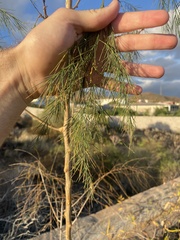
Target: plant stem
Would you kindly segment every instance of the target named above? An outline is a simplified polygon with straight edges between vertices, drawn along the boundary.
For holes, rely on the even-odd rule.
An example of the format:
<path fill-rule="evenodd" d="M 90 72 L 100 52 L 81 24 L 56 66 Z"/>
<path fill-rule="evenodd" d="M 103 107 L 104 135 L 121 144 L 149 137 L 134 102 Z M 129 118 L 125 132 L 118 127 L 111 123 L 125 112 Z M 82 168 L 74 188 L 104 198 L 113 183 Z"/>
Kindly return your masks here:
<path fill-rule="evenodd" d="M 72 0 L 66 0 L 66 5 L 65 3 L 66 8 L 72 8 Z"/>
<path fill-rule="evenodd" d="M 65 175 L 65 187 L 66 207 L 65 211 L 66 225 L 66 240 L 71 240 L 71 229 L 72 225 L 71 214 L 71 207 L 72 209 L 71 202 L 72 197 L 71 195 L 72 187 L 71 168 L 72 170 L 71 162 L 71 158 L 70 139 L 70 121 L 71 113 L 70 100 L 70 96 L 67 96 L 66 94 L 64 113 L 64 128 L 63 135 L 64 139 L 65 155 L 64 171 Z M 72 0 L 66 0 L 65 7 L 66 5 L 66 8 L 72 9 Z"/>
<path fill-rule="evenodd" d="M 65 155 L 64 169 L 65 177 L 65 187 L 66 205 L 65 213 L 66 223 L 66 240 L 71 240 L 71 228 L 72 224 L 71 217 L 71 187 L 72 183 L 71 176 L 71 158 L 70 139 L 70 98 L 67 97 L 65 101 L 64 116 L 64 128 L 63 135 L 64 139 Z"/>

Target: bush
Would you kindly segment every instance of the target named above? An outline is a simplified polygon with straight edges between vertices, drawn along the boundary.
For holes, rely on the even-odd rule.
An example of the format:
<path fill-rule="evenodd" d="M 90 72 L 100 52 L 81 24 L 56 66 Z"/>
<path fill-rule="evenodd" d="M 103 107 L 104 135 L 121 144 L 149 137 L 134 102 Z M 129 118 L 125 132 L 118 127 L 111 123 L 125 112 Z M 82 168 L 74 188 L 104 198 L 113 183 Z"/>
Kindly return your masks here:
<path fill-rule="evenodd" d="M 167 108 L 156 108 L 155 113 L 154 111 L 154 116 L 166 116 L 170 114 Z"/>
<path fill-rule="evenodd" d="M 108 115 L 113 116 L 126 116 L 124 115 L 129 116 L 133 116 L 137 115 L 136 111 L 135 111 L 131 109 L 126 109 L 119 107 L 115 107 L 117 108 L 111 108 L 104 111 L 106 111 Z"/>
<path fill-rule="evenodd" d="M 176 110 L 173 115 L 176 116 L 180 116 L 180 108 L 177 112 Z"/>

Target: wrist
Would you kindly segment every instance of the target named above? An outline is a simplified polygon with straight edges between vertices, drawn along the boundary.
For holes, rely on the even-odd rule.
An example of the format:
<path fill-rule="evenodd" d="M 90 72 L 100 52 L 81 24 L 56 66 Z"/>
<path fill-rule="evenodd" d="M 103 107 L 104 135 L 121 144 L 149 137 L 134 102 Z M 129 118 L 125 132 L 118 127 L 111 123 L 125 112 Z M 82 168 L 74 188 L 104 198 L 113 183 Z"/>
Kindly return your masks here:
<path fill-rule="evenodd" d="M 20 76 L 21 81 L 17 83 L 18 89 L 20 94 L 26 103 L 30 102 L 34 99 L 39 97 L 43 93 L 45 86 L 44 80 L 46 76 L 48 73 L 41 71 L 41 62 L 39 62 L 40 56 L 38 55 L 38 51 L 36 51 L 35 46 L 34 41 L 36 40 L 32 41 L 32 40 L 28 42 L 24 40 L 14 48 L 15 52 L 17 66 L 19 70 Z M 47 70 L 47 67 L 44 69 Z M 31 54 L 34 53 L 36 54 Z"/>
<path fill-rule="evenodd" d="M 24 78 L 26 78 L 23 69 L 23 64 L 20 64 L 21 60 L 21 54 L 17 48 L 18 47 L 16 47 L 0 51 L 1 57 L 0 67 L 1 71 L 0 74 L 1 94 L 3 94 L 3 88 L 5 92 L 9 93 L 20 100 L 26 104 L 30 103 L 33 98 L 31 98 L 30 93 L 28 90 L 28 88 L 25 83 Z"/>
<path fill-rule="evenodd" d="M 28 100 L 26 103 L 26 93 L 22 84 L 21 80 L 21 76 L 16 60 L 16 52 L 14 48 L 11 49 L 0 51 L 0 59 L 1 57 L 0 66 L 0 70 L 1 68 L 0 75 L 0 111 L 1 115 L 0 120 L 0 145 L 8 135 L 16 121 L 17 121 L 20 115 L 26 107 L 28 102 Z"/>
<path fill-rule="evenodd" d="M 28 104 L 35 98 L 39 97 L 39 95 L 36 90 L 31 84 L 31 79 L 32 77 L 28 71 L 29 68 L 28 68 L 27 64 L 28 60 L 25 56 L 26 49 L 25 49 L 19 44 L 13 49 L 14 53 L 14 60 L 16 64 L 16 68 L 18 72 L 17 74 L 18 76 L 14 81 L 13 85 L 14 83 L 15 88 L 19 94 L 26 104 Z"/>

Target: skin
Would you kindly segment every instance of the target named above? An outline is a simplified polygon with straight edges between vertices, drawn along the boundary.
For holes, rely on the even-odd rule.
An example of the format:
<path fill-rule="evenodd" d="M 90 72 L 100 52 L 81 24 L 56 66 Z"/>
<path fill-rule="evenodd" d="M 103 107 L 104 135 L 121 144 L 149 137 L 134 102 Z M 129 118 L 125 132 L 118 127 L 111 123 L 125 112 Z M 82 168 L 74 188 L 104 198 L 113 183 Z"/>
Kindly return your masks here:
<path fill-rule="evenodd" d="M 0 87 L 0 110 L 1 114 L 0 119 L 0 144 L 2 143 L 21 113 L 32 99 L 36 98 L 41 95 L 45 88 L 40 87 L 47 77 L 52 71 L 63 57 L 66 51 L 82 36 L 84 32 L 92 32 L 100 30 L 104 28 L 111 23 L 114 33 L 124 33 L 147 28 L 161 26 L 168 21 L 169 17 L 167 11 L 155 11 L 135 12 L 119 13 L 119 4 L 118 0 L 113 0 L 108 7 L 96 10 L 82 11 L 76 11 L 69 9 L 60 8 L 30 32 L 20 44 L 11 49 L 0 52 Z M 123 34 L 116 38 L 116 42 L 117 48 L 121 51 L 173 49 L 177 44 L 177 37 L 173 35 L 151 34 L 136 35 L 130 34 Z M 157 78 L 163 77 L 164 69 L 160 66 L 123 62 L 128 73 L 133 76 Z M 141 87 L 137 86 L 130 90 L 127 85 L 127 93 L 138 94 L 142 91 Z M 93 82 L 94 85 L 101 86 L 101 77 L 103 83 L 103 76 L 99 76 L 97 80 L 94 75 Z M 86 80 L 88 86 L 88 77 Z"/>

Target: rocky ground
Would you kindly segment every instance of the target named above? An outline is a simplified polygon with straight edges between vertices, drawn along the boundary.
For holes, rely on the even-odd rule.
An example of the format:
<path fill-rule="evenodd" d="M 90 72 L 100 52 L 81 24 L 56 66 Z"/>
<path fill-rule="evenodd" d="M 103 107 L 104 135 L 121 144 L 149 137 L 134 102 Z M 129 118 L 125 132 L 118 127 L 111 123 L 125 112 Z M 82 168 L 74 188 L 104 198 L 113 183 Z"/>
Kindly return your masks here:
<path fill-rule="evenodd" d="M 45 193 L 42 190 L 42 182 L 44 181 L 48 184 L 56 186 L 58 190 L 58 194 L 60 193 L 64 195 L 63 189 L 60 189 L 60 185 L 63 184 L 63 180 L 56 180 L 56 174 L 62 173 L 63 169 L 61 164 L 54 163 L 53 167 L 57 170 L 53 177 L 49 180 L 50 175 L 49 171 L 52 167 L 52 162 L 49 161 L 49 149 L 53 147 L 54 142 L 57 137 L 55 133 L 50 140 L 46 136 L 42 136 L 38 143 L 31 145 L 33 139 L 37 137 L 32 125 L 32 119 L 27 116 L 20 120 L 16 125 L 10 136 L 0 150 L 0 235 L 0 239 L 17 239 L 27 239 L 34 236 L 36 231 L 44 232 L 51 229 L 47 223 L 49 221 L 43 217 L 46 215 L 51 216 L 47 214 L 50 208 L 47 197 L 43 199 L 43 205 L 38 208 L 38 212 L 33 215 L 27 210 L 34 205 L 27 201 L 27 197 L 36 193 L 33 189 L 37 189 L 37 185 L 42 192 L 41 197 L 34 200 L 34 203 L 41 200 Z M 105 150 L 108 156 L 103 159 L 107 162 L 107 166 L 112 165 L 117 163 L 117 161 L 112 162 L 112 159 L 121 157 L 123 165 L 126 160 L 131 162 L 129 171 L 132 181 L 130 181 L 122 174 L 118 176 L 121 181 L 123 188 L 119 185 L 115 186 L 116 193 L 108 190 L 109 185 L 102 184 L 100 193 L 96 195 L 96 199 L 90 203 L 86 204 L 82 216 L 94 213 L 106 207 L 107 204 L 112 205 L 122 201 L 126 198 L 155 186 L 162 184 L 180 176 L 180 134 L 169 132 L 160 131 L 156 129 L 136 130 L 133 137 L 130 149 L 129 146 L 130 140 L 127 134 L 122 134 L 122 132 L 116 129 L 108 129 L 103 133 L 106 139 Z M 73 184 L 75 197 L 75 202 L 83 193 L 84 189 L 82 183 Z M 138 178 L 133 176 L 134 167 L 146 169 L 147 175 L 151 174 L 151 177 L 146 179 L 146 175 L 139 173 Z M 38 177 L 39 167 L 44 173 L 44 179 Z M 22 186 L 22 182 L 24 184 L 21 190 L 21 194 L 17 195 L 18 184 Z M 57 227 L 54 219 L 52 216 L 52 226 Z M 32 164 L 30 171 L 22 172 L 26 169 L 29 169 L 29 165 L 25 164 Z M 49 197 L 57 193 L 57 191 L 53 192 L 49 191 Z M 19 209 L 24 210 L 20 212 L 26 215 L 25 217 L 18 213 Z M 38 165 L 37 155 L 41 161 L 42 165 Z M 81 206 L 80 204 L 78 209 L 74 208 L 75 215 Z M 63 154 L 59 152 L 58 157 L 63 158 Z M 59 198 L 59 203 L 63 202 L 64 198 Z M 62 205 L 57 204 L 57 208 L 61 209 Z M 142 176 L 144 181 L 138 181 Z M 23 204 L 27 202 L 27 209 Z M 141 184 L 143 182 L 147 181 L 147 184 Z M 23 192 L 26 196 L 21 196 Z M 84 199 L 80 199 L 82 204 Z M 165 238 L 156 238 L 160 240 Z M 104 188 L 105 192 L 101 190 Z M 63 219 L 65 217 L 59 216 Z"/>

